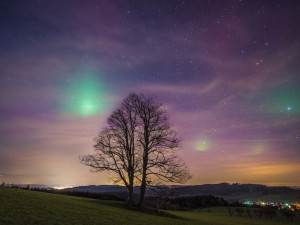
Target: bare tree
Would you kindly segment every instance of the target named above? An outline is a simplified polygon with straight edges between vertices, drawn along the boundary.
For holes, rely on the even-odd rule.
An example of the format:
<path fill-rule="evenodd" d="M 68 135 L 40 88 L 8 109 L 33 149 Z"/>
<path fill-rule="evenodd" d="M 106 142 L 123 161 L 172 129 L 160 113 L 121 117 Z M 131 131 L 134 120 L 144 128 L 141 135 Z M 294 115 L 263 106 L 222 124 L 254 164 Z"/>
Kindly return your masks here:
<path fill-rule="evenodd" d="M 128 203 L 130 206 L 133 202 L 133 189 L 135 181 L 135 173 L 138 169 L 138 165 L 136 161 L 136 149 L 135 132 L 137 125 L 137 120 L 135 110 L 136 95 L 131 94 L 122 102 L 120 107 L 114 111 L 107 121 L 107 125 L 95 139 L 96 143 L 94 146 L 95 152 L 94 154 L 80 156 L 81 163 L 91 167 L 91 172 L 108 171 L 115 175 L 112 180 L 116 183 L 122 183 L 128 188 Z"/>
<path fill-rule="evenodd" d="M 162 109 L 162 104 L 154 102 L 153 98 L 148 98 L 143 95 L 138 95 L 135 107 L 138 117 L 137 139 L 140 146 L 139 151 L 139 158 L 141 158 L 141 163 L 139 173 L 136 173 L 137 179 L 141 182 L 140 191 L 140 198 L 139 203 L 140 207 L 143 207 L 146 187 L 150 185 L 168 182 L 179 183 L 184 183 L 191 178 L 186 166 L 181 160 L 176 153 L 180 148 L 180 140 L 177 136 L 175 131 L 171 126 L 166 111 Z"/>
<path fill-rule="evenodd" d="M 122 183 L 128 188 L 128 203 L 133 204 L 133 188 L 135 184 L 140 184 L 140 196 L 139 205 L 143 208 L 146 187 L 149 186 L 167 182 L 180 183 L 184 183 L 191 177 L 186 166 L 181 160 L 176 153 L 180 148 L 180 140 L 177 136 L 176 133 L 169 123 L 167 113 L 161 108 L 161 104 L 156 103 L 152 98 L 147 98 L 143 95 L 139 95 L 132 93 L 122 102 L 119 108 L 114 111 L 107 121 L 107 125 L 96 139 L 95 149 L 95 153 L 91 155 L 85 155 L 80 157 L 81 163 L 91 167 L 92 172 L 109 171 L 115 175 L 114 179 L 115 183 Z"/>

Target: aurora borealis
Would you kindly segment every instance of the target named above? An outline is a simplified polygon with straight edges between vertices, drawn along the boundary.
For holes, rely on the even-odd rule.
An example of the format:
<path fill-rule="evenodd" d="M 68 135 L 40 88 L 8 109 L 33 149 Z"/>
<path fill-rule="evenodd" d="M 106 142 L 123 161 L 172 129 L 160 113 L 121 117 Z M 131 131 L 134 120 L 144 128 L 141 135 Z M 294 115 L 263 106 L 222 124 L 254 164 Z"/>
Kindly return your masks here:
<path fill-rule="evenodd" d="M 156 97 L 169 113 L 171 121 L 182 140 L 182 151 L 180 155 L 189 167 L 193 177 L 188 184 L 218 183 L 223 182 L 258 183 L 270 185 L 287 185 L 300 186 L 300 29 L 300 1 L 254 1 L 250 0 L 214 1 L 67 1 L 13 1 L 1 1 L 0 100 L 0 183 L 49 184 L 60 186 L 68 186 L 94 184 L 108 184 L 107 174 L 92 174 L 79 162 L 78 155 L 92 152 L 94 138 L 104 125 L 107 117 L 127 94 L 133 91 Z"/>
<path fill-rule="evenodd" d="M 68 90 L 64 94 L 65 99 L 62 102 L 62 106 L 63 110 L 67 115 L 73 114 L 75 115 L 86 116 L 86 117 L 101 113 L 101 112 L 107 108 L 107 100 L 103 96 L 106 92 L 102 81 L 97 77 L 97 73 L 92 72 L 88 71 L 84 71 L 78 74 L 78 78 L 72 78 L 72 81 L 69 80 L 66 90 Z"/>

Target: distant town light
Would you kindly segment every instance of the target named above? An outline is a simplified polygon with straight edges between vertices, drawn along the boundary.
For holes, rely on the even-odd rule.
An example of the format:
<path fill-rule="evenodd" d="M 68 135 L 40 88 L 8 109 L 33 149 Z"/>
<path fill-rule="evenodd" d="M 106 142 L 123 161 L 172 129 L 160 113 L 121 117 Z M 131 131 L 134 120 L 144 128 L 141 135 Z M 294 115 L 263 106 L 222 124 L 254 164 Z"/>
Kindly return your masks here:
<path fill-rule="evenodd" d="M 61 187 L 63 186 L 59 187 L 54 187 L 54 189 L 60 190 L 68 188 L 73 188 L 71 186 Z"/>

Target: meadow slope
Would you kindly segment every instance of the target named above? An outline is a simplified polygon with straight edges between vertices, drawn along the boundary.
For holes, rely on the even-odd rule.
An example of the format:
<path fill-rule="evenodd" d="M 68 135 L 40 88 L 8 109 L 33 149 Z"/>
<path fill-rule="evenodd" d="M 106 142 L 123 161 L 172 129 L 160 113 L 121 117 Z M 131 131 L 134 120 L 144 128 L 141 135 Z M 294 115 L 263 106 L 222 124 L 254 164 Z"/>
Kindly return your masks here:
<path fill-rule="evenodd" d="M 200 225 L 266 225 L 300 224 L 298 219 L 292 223 L 287 221 L 283 218 L 279 218 L 272 220 L 265 219 L 261 220 L 255 218 L 239 217 L 229 217 L 225 208 L 213 208 L 209 210 L 205 209 L 200 212 L 180 212 L 170 211 L 168 212 L 183 218 L 172 218 L 148 214 L 137 211 L 127 209 L 124 204 L 119 202 L 105 201 L 45 193 L 0 187 L 0 225 L 6 225 L 10 224 L 17 225 L 30 225 L 34 224 L 51 225 L 97 225 L 105 225 L 116 224 L 133 225 L 137 224 L 146 225 L 183 225 L 187 224 Z"/>

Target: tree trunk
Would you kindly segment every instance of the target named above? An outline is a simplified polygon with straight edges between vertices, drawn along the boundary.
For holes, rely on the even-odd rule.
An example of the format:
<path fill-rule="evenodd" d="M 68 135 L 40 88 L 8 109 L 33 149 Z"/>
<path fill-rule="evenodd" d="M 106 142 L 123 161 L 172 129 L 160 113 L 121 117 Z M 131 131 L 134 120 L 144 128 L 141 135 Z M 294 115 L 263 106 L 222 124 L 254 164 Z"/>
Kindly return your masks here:
<path fill-rule="evenodd" d="M 133 187 L 131 186 L 132 187 L 128 187 L 128 195 L 127 204 L 130 206 L 132 206 L 134 202 L 133 199 Z"/>
<path fill-rule="evenodd" d="M 146 153 L 144 153 L 143 162 L 143 169 L 142 180 L 140 188 L 140 194 L 139 207 L 142 208 L 143 208 L 144 204 L 144 199 L 146 188 L 146 181 L 147 177 L 146 176 L 148 161 L 148 154 Z M 146 151 L 147 153 L 147 148 Z"/>
<path fill-rule="evenodd" d="M 140 194 L 139 207 L 142 208 L 143 208 L 144 204 L 144 197 L 146 188 L 146 184 L 145 180 L 143 180 L 140 188 Z"/>

